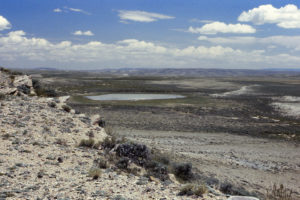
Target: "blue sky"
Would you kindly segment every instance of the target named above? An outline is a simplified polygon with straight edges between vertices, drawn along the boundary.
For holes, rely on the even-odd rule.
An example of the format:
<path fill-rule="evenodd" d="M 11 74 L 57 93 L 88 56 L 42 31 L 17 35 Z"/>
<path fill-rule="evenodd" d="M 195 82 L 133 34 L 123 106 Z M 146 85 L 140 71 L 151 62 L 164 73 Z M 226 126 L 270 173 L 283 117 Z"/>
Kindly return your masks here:
<path fill-rule="evenodd" d="M 300 68 L 300 1 L 278 0 L 269 1 L 259 0 L 228 0 L 224 1 L 216 0 L 203 1 L 199 0 L 169 0 L 41 0 L 0 0 L 0 65 L 15 68 L 52 67 L 62 69 L 89 69 L 135 67 L 160 68 L 234 68 L 247 69 L 284 68 Z"/>

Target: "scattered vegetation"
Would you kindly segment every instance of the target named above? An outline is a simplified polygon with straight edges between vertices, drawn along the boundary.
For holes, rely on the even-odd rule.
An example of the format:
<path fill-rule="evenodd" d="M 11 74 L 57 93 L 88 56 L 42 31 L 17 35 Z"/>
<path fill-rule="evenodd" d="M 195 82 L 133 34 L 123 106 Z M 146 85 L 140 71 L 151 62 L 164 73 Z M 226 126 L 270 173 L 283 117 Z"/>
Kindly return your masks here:
<path fill-rule="evenodd" d="M 97 179 L 101 176 L 102 172 L 100 168 L 91 168 L 88 173 L 88 176 L 94 178 L 92 179 Z"/>
<path fill-rule="evenodd" d="M 292 190 L 285 188 L 283 184 L 280 184 L 278 187 L 275 183 L 272 188 L 269 190 L 267 190 L 267 193 L 265 197 L 266 200 L 294 200 L 293 195 L 293 194 Z"/>
<path fill-rule="evenodd" d="M 62 108 L 64 111 L 69 112 L 71 111 L 71 107 L 67 105 L 63 105 Z"/>
<path fill-rule="evenodd" d="M 6 73 L 10 75 L 22 75 L 23 73 L 16 71 L 12 70 L 2 67 L 0 67 L 0 71 Z"/>

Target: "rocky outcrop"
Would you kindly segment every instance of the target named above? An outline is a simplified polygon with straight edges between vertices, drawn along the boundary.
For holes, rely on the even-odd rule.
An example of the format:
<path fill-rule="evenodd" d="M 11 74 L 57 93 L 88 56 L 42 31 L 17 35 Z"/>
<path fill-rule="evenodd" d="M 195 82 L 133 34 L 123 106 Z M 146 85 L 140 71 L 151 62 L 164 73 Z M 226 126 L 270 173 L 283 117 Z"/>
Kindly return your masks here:
<path fill-rule="evenodd" d="M 0 92 L 6 95 L 25 95 L 23 94 L 30 95 L 28 94 L 34 95 L 35 93 L 34 91 L 31 77 L 26 75 L 21 75 L 15 76 L 17 75 L 11 75 L 4 72 L 0 71 Z"/>

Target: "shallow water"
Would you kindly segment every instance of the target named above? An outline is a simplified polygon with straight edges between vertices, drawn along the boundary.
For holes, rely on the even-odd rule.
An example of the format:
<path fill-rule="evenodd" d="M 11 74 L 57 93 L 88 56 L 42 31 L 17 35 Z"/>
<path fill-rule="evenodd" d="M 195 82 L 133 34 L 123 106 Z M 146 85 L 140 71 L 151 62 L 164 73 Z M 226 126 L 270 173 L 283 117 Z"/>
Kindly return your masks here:
<path fill-rule="evenodd" d="M 93 96 L 85 96 L 89 99 L 94 100 L 99 100 L 106 101 L 110 100 L 125 101 L 131 101 L 146 100 L 165 99 L 170 99 L 185 98 L 185 96 L 172 94 L 133 94 L 135 93 L 127 94 L 116 93 L 114 94 L 109 94 Z"/>

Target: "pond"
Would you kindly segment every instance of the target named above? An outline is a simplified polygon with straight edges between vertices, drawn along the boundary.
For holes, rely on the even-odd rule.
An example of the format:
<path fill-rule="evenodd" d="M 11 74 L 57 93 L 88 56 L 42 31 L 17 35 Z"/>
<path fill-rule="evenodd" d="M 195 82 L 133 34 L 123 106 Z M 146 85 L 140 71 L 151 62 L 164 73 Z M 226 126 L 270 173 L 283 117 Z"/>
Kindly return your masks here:
<path fill-rule="evenodd" d="M 172 94 L 137 94 L 133 93 L 129 94 L 117 93 L 113 93 L 115 94 L 109 94 L 93 96 L 86 96 L 86 98 L 93 100 L 110 101 L 108 100 L 125 101 L 130 101 L 147 100 L 168 99 L 174 99 L 181 98 L 185 98 L 185 96 Z"/>

